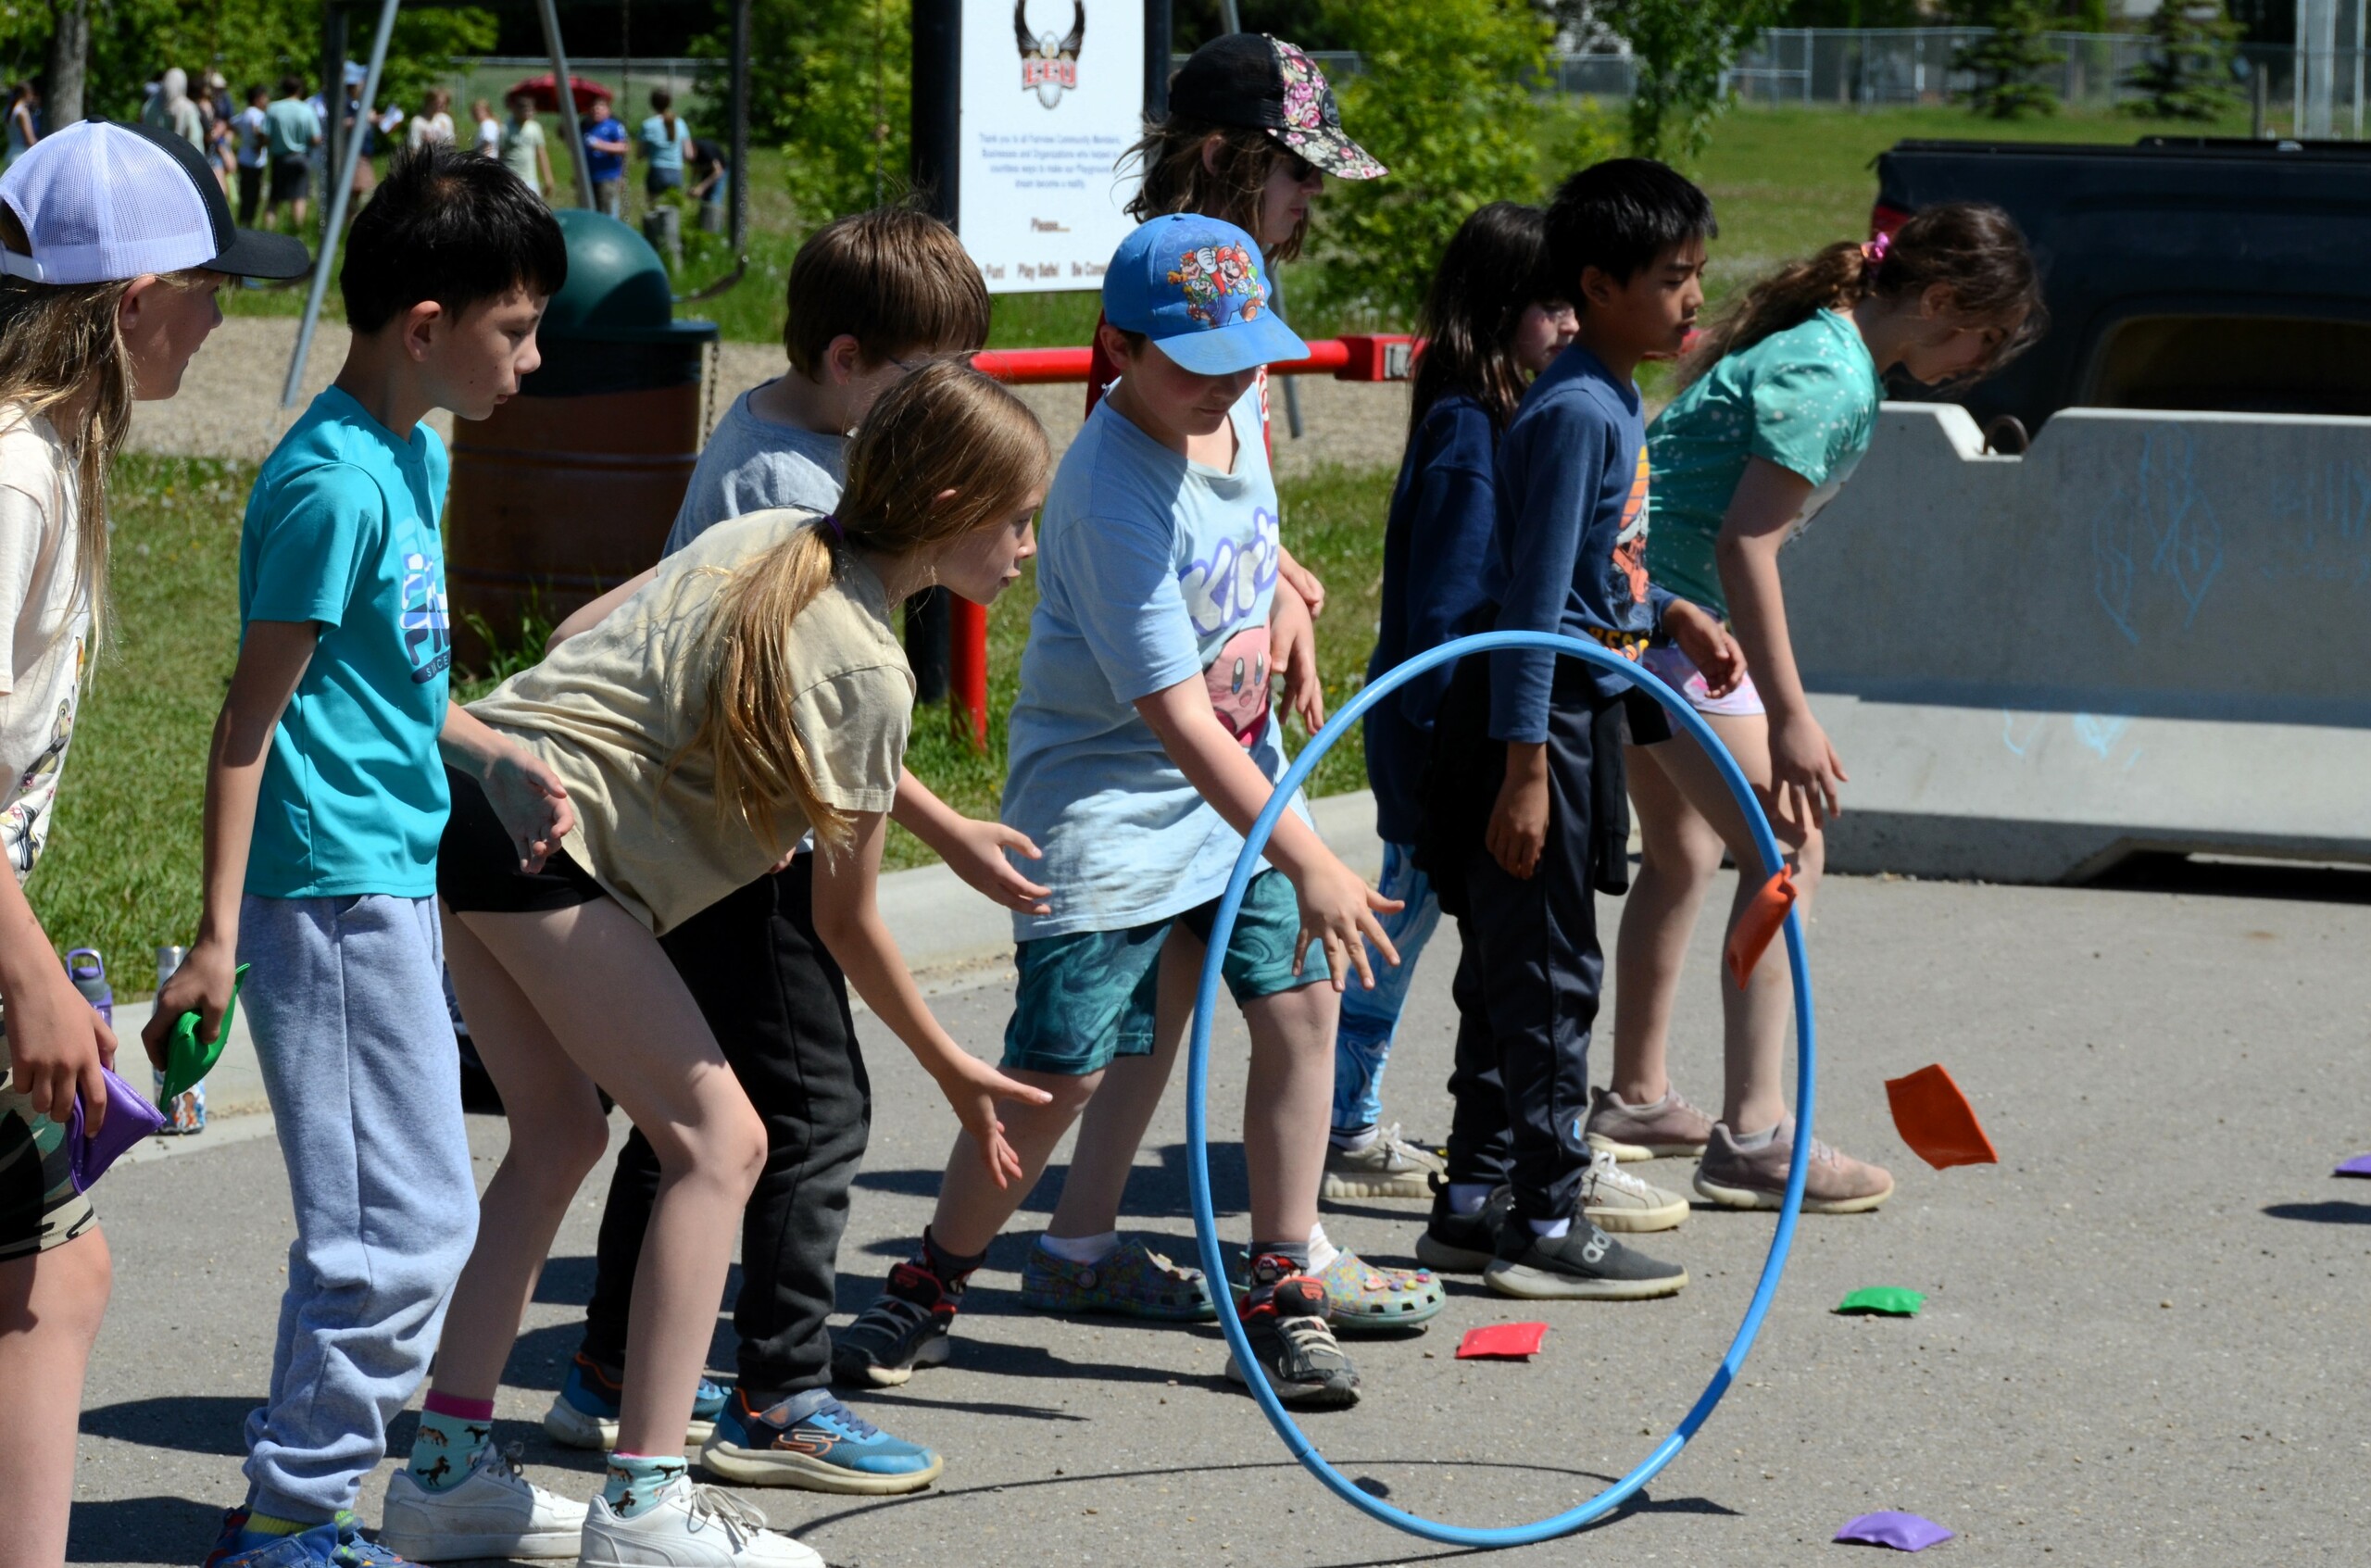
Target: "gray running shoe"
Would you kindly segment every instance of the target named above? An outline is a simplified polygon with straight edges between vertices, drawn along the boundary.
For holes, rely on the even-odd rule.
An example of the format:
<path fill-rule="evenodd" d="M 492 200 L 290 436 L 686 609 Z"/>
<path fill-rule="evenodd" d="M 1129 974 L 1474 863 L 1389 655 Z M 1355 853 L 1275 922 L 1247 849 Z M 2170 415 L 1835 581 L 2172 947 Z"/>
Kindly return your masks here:
<path fill-rule="evenodd" d="M 1676 1228 L 1687 1217 L 1690 1207 L 1684 1197 L 1651 1185 L 1622 1171 L 1612 1152 L 1600 1148 L 1593 1151 L 1591 1166 L 1584 1175 L 1578 1201 L 1583 1217 L 1608 1231 L 1637 1234 Z"/>
<path fill-rule="evenodd" d="M 1576 1218 L 1564 1236 L 1542 1237 L 1532 1233 L 1527 1221 L 1511 1215 L 1500 1237 L 1498 1253 L 1485 1272 L 1486 1283 L 1502 1295 L 1537 1299 L 1638 1300 L 1675 1295 L 1688 1283 L 1683 1267 L 1656 1261 L 1626 1247 L 1585 1218 Z"/>
<path fill-rule="evenodd" d="M 1794 1124 L 1790 1116 L 1763 1148 L 1740 1150 L 1725 1123 L 1715 1123 L 1694 1182 L 1697 1192 L 1713 1205 L 1733 1209 L 1780 1210 L 1790 1168 Z M 1872 1210 L 1892 1195 L 1894 1183 L 1886 1169 L 1850 1158 L 1814 1137 L 1801 1210 L 1805 1213 L 1841 1214 Z"/>
<path fill-rule="evenodd" d="M 1321 1198 L 1335 1201 L 1362 1198 L 1400 1198 L 1423 1200 L 1431 1197 L 1431 1177 L 1445 1171 L 1445 1163 L 1436 1154 L 1405 1141 L 1398 1123 L 1380 1129 L 1374 1140 L 1362 1148 L 1347 1151 L 1329 1143 L 1324 1163 Z"/>
<path fill-rule="evenodd" d="M 1592 1090 L 1590 1111 L 1585 1132 L 1591 1148 L 1610 1151 L 1620 1162 L 1637 1162 L 1662 1157 L 1700 1158 L 1713 1125 L 1712 1119 L 1686 1100 L 1675 1088 L 1669 1088 L 1660 1104 L 1635 1106 L 1606 1088 Z"/>

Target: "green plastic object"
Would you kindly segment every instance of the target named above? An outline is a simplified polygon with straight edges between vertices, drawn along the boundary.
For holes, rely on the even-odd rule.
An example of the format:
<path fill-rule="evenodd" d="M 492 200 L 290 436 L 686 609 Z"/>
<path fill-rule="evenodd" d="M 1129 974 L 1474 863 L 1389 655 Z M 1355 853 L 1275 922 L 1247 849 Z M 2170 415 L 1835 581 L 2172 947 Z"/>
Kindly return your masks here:
<path fill-rule="evenodd" d="M 1870 1287 L 1850 1292 L 1834 1311 L 1842 1314 L 1870 1314 L 1908 1317 L 1917 1315 L 1926 1298 L 1918 1291 L 1903 1287 Z"/>
<path fill-rule="evenodd" d="M 625 223 L 588 209 L 566 208 L 554 213 L 566 243 L 569 270 L 562 289 L 549 300 L 538 336 L 554 340 L 618 344 L 706 342 L 718 337 L 718 325 L 707 320 L 674 320 L 671 283 L 659 251 Z"/>
<path fill-rule="evenodd" d="M 234 972 L 233 990 L 222 1016 L 216 1038 L 209 1044 L 197 1040 L 200 1014 L 194 1010 L 182 1012 L 176 1022 L 168 1047 L 164 1098 L 168 1102 L 204 1080 L 220 1060 L 232 1031 L 239 992 L 252 966 L 241 963 Z"/>

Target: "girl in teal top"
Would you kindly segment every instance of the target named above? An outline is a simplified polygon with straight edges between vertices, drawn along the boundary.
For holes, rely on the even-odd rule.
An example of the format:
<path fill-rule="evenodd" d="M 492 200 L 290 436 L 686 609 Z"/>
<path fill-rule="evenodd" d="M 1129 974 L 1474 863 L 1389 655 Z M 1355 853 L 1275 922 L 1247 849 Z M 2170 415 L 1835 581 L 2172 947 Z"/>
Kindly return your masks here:
<path fill-rule="evenodd" d="M 1677 650 L 1650 649 L 1647 667 L 1691 700 L 1754 782 L 1792 862 L 1799 897 L 1808 897 L 1823 863 L 1822 825 L 1836 811 L 1844 771 L 1808 705 L 1788 641 L 1776 552 L 1848 479 L 1873 436 L 1885 374 L 1898 369 L 1922 383 L 1961 383 L 1990 372 L 2039 335 L 2042 318 L 2034 265 L 2013 221 L 1997 208 L 1959 203 L 1928 209 L 1868 245 L 1842 242 L 1765 277 L 1708 329 L 1682 369 L 1683 389 L 1650 430 L 1650 495 L 1647 563 L 1654 582 L 1731 620 L 1753 676 L 1719 698 Z M 1627 751 L 1629 784 L 1643 840 L 1643 860 L 1624 910 L 1618 952 L 1612 1085 L 1592 1110 L 1591 1138 L 1630 1159 L 1702 1149 L 1696 1190 L 1717 1206 L 1777 1209 L 1789 1173 L 1791 1138 L 1781 1079 L 1790 1005 L 1784 957 L 1767 956 L 1744 990 L 1723 984 L 1725 1054 L 1722 1122 L 1715 1125 L 1671 1088 L 1664 1060 L 1681 965 L 1697 913 L 1726 849 L 1740 866 L 1759 863 L 1743 821 L 1708 758 L 1691 742 L 1677 738 Z M 1875 1208 L 1892 1192 L 1889 1174 L 1819 1144 L 1806 1181 L 1805 1211 L 1843 1212 Z M 1756 878 L 1740 877 L 1731 922 L 1756 890 Z"/>

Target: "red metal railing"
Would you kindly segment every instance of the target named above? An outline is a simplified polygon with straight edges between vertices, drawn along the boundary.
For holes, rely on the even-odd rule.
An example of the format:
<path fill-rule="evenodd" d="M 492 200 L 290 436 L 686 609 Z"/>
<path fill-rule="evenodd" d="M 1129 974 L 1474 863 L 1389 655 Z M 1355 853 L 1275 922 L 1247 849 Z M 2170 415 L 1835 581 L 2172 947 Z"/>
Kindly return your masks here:
<path fill-rule="evenodd" d="M 950 619 L 949 689 L 952 716 L 975 749 L 985 750 L 987 737 L 987 623 L 985 608 L 960 597 L 952 597 Z M 1270 365 L 1270 374 L 1329 374 L 1343 381 L 1372 382 L 1407 380 L 1421 344 L 1406 335 L 1358 334 L 1311 342 L 1307 358 Z M 1090 374 L 1091 352 L 1087 347 L 983 351 L 972 362 L 981 372 L 1011 384 L 1084 383 Z"/>

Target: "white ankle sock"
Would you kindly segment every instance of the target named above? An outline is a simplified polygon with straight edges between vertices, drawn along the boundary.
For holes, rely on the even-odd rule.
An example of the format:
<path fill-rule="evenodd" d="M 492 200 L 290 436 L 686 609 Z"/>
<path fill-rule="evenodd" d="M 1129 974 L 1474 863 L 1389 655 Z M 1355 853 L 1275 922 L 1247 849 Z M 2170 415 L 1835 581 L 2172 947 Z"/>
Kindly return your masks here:
<path fill-rule="evenodd" d="M 1048 1234 L 1041 1234 L 1038 1239 L 1039 1247 L 1057 1258 L 1077 1264 L 1095 1264 L 1117 1249 L 1119 1242 L 1118 1233 L 1113 1231 L 1083 1237 L 1058 1237 Z"/>
<path fill-rule="evenodd" d="M 1758 1133 L 1744 1135 L 1732 1134 L 1732 1142 L 1741 1150 L 1756 1150 L 1768 1147 L 1779 1132 L 1780 1123 L 1773 1125 Z"/>
<path fill-rule="evenodd" d="M 1566 1216 L 1549 1220 L 1534 1219 L 1526 1221 L 1536 1236 L 1541 1239 L 1551 1239 L 1564 1236 L 1569 1233 L 1571 1226 L 1571 1217 Z"/>
<path fill-rule="evenodd" d="M 1463 1217 L 1473 1214 L 1484 1209 L 1493 1186 L 1487 1183 L 1468 1183 L 1453 1182 L 1448 1185 L 1449 1202 L 1452 1212 Z"/>
<path fill-rule="evenodd" d="M 1379 1125 L 1371 1124 L 1361 1129 L 1354 1130 L 1334 1129 L 1329 1134 L 1330 1144 L 1335 1149 L 1347 1153 L 1358 1152 L 1374 1145 L 1381 1135 Z"/>
<path fill-rule="evenodd" d="M 1310 1236 L 1308 1268 L 1311 1273 L 1319 1273 L 1330 1266 L 1339 1254 L 1339 1248 L 1331 1243 L 1321 1223 L 1313 1226 Z"/>

